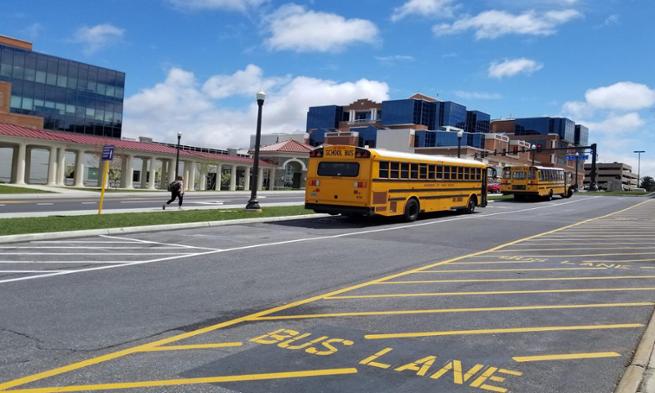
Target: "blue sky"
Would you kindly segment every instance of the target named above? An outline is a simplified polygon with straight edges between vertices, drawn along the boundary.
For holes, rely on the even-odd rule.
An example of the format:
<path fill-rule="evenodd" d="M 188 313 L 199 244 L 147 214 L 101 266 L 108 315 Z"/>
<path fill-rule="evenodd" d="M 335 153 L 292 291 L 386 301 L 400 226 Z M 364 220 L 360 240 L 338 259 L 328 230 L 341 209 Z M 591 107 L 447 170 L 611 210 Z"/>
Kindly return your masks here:
<path fill-rule="evenodd" d="M 620 160 L 635 164 L 634 149 L 643 149 L 642 171 L 655 176 L 655 66 L 653 49 L 655 3 L 651 0 L 322 0 L 290 2 L 271 0 L 61 0 L 3 0 L 0 33 L 33 41 L 37 51 L 121 70 L 127 73 L 124 136 L 146 135 L 170 141 L 179 130 L 184 132 L 186 142 L 221 147 L 246 145 L 255 123 L 254 93 L 261 88 L 270 93 L 265 106 L 264 132 L 289 132 L 303 130 L 307 106 L 325 104 L 346 104 L 361 96 L 374 99 L 403 98 L 417 92 L 455 101 L 492 114 L 492 118 L 549 115 L 564 115 L 591 127 L 591 140 L 599 143 L 601 161 Z"/>

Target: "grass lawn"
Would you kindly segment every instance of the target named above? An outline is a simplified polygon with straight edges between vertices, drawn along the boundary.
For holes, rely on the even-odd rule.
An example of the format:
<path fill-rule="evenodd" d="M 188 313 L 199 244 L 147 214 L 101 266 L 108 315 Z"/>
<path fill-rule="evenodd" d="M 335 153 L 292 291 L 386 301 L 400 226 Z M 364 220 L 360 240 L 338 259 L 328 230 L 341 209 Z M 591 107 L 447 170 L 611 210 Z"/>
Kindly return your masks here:
<path fill-rule="evenodd" d="M 22 187 L 8 186 L 0 184 L 0 194 L 15 194 L 38 193 L 50 193 L 52 192 L 37 189 L 27 188 Z"/>
<path fill-rule="evenodd" d="M 52 216 L 48 217 L 0 219 L 0 235 L 8 235 L 32 233 L 54 232 L 93 229 L 140 226 L 149 225 L 188 223 L 192 222 L 215 221 L 262 217 L 289 216 L 314 213 L 313 211 L 307 210 L 302 206 L 285 206 L 264 208 L 260 213 L 247 212 L 241 209 L 237 210 L 213 210 L 167 211 L 147 213 L 124 213 L 119 214 L 70 216 Z"/>

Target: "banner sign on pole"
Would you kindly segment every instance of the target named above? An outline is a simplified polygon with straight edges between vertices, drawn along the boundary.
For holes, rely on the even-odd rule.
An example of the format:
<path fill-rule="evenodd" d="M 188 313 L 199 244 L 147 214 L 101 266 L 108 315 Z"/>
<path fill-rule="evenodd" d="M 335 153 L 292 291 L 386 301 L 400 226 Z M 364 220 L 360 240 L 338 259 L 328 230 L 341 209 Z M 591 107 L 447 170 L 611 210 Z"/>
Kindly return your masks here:
<path fill-rule="evenodd" d="M 110 161 L 113 160 L 114 148 L 116 147 L 113 145 L 105 145 L 103 146 L 102 155 L 102 160 L 106 161 Z"/>
<path fill-rule="evenodd" d="M 576 155 L 566 155 L 566 160 L 571 161 L 575 161 L 576 159 Z M 577 156 L 578 158 L 578 160 L 587 160 L 589 159 L 589 155 L 584 154 L 586 155 L 581 155 Z"/>

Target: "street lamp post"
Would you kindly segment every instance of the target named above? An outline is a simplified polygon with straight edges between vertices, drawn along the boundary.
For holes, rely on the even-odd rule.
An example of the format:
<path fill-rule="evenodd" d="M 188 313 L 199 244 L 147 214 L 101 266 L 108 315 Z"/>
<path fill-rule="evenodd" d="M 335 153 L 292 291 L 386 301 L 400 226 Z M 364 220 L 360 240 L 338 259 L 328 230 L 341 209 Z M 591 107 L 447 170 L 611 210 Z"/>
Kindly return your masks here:
<path fill-rule="evenodd" d="M 458 144 L 457 157 L 460 158 L 461 156 L 461 142 L 464 132 L 464 131 L 460 129 L 461 130 L 457 131 Z"/>
<path fill-rule="evenodd" d="M 632 152 L 638 155 L 638 175 L 637 184 L 637 188 L 639 188 L 641 184 L 640 183 L 640 160 L 641 154 L 647 152 L 643 150 L 636 150 Z"/>
<path fill-rule="evenodd" d="M 178 131 L 177 136 L 176 155 L 176 160 L 175 175 L 176 181 L 179 175 L 179 158 L 180 148 L 180 144 L 182 133 Z"/>
<path fill-rule="evenodd" d="M 532 166 L 536 165 L 535 164 L 535 160 L 536 150 L 537 147 L 534 143 L 532 146 L 531 144 L 532 158 Z"/>
<path fill-rule="evenodd" d="M 579 160 L 579 157 L 580 153 L 576 151 L 575 158 L 576 167 L 575 170 L 575 183 L 574 187 L 575 191 L 578 191 L 579 186 L 578 181 Z"/>
<path fill-rule="evenodd" d="M 262 90 L 256 94 L 256 98 L 258 106 L 257 125 L 256 132 L 254 156 L 253 175 L 253 180 L 251 183 L 251 196 L 246 206 L 246 210 L 259 211 L 261 208 L 257 199 L 257 193 L 259 170 L 259 158 L 261 138 L 262 109 L 266 95 Z"/>

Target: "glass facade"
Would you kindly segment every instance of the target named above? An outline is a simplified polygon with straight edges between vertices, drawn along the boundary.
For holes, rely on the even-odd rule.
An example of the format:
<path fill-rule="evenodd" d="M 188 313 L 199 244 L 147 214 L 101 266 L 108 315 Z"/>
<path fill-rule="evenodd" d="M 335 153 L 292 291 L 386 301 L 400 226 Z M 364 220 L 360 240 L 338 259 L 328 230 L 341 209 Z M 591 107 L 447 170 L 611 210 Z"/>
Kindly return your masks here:
<path fill-rule="evenodd" d="M 586 127 L 582 125 L 575 125 L 575 140 L 574 144 L 580 146 L 588 146 L 589 142 L 589 129 Z"/>
<path fill-rule="evenodd" d="M 381 118 L 382 124 L 386 126 L 419 124 L 424 125 L 430 129 L 435 129 L 437 120 L 439 118 L 440 108 L 437 103 L 413 99 L 406 99 L 402 100 L 394 100 L 382 102 L 382 108 L 381 112 L 384 114 Z"/>
<path fill-rule="evenodd" d="M 371 148 L 376 148 L 377 132 L 377 128 L 373 126 L 368 126 L 366 127 L 361 127 L 351 128 L 351 131 L 358 132 L 359 136 L 359 147 L 367 146 Z"/>
<path fill-rule="evenodd" d="M 463 129 L 466 127 L 467 115 L 466 107 L 462 105 L 450 101 L 446 101 L 441 103 L 441 109 L 439 126 L 450 126 L 457 127 Z"/>
<path fill-rule="evenodd" d="M 415 147 L 456 147 L 458 143 L 457 133 L 444 131 L 416 131 L 415 136 Z M 479 148 L 484 148 L 485 138 L 485 134 L 481 133 L 466 133 L 461 140 L 462 147 L 469 146 Z"/>
<path fill-rule="evenodd" d="M 488 133 L 490 130 L 490 126 L 491 118 L 489 114 L 483 112 L 477 111 L 467 111 L 466 131 L 472 133 Z"/>
<path fill-rule="evenodd" d="M 332 131 L 338 127 L 338 123 L 344 118 L 343 110 L 342 106 L 331 105 L 327 106 L 310 107 L 307 114 L 307 131 L 309 132 L 316 129 L 323 129 L 327 131 Z"/>
<path fill-rule="evenodd" d="M 124 73 L 0 44 L 0 80 L 11 83 L 12 89 L 10 104 L 10 112 L 44 117 L 44 128 L 49 129 L 120 138 L 122 129 L 123 104 L 125 77 Z"/>
<path fill-rule="evenodd" d="M 551 133 L 558 134 L 562 140 L 571 143 L 575 143 L 575 124 L 571 119 L 565 118 L 535 117 L 537 118 L 524 118 L 515 120 L 516 135 L 545 135 Z"/>

